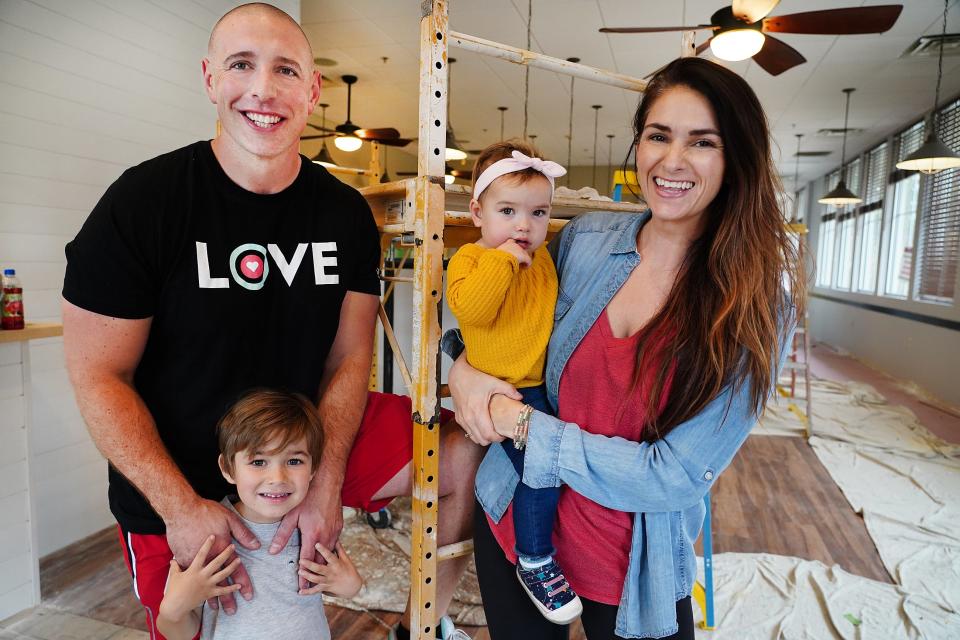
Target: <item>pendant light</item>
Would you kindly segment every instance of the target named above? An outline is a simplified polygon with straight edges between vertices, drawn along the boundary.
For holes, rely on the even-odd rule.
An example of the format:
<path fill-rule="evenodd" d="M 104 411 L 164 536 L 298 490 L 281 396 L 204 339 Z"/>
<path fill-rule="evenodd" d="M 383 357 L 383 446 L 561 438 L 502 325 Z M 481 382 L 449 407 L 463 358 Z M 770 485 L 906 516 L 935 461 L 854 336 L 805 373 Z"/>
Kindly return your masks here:
<path fill-rule="evenodd" d="M 509 108 L 506 106 L 498 106 L 497 108 L 500 112 L 500 141 L 504 141 L 504 120 L 505 112 Z"/>
<path fill-rule="evenodd" d="M 592 105 L 592 107 L 595 111 L 595 126 L 594 139 L 593 156 L 592 179 L 591 185 L 596 189 L 597 149 L 598 135 L 598 123 L 599 111 L 602 107 L 602 105 Z"/>
<path fill-rule="evenodd" d="M 846 106 L 845 113 L 841 159 L 841 180 L 835 188 L 818 200 L 819 203 L 828 205 L 839 206 L 862 203 L 862 199 L 848 189 L 845 183 L 845 146 L 848 127 L 848 122 L 850 95 L 856 89 L 852 88 L 847 88 L 842 91 L 846 94 Z"/>
<path fill-rule="evenodd" d="M 381 175 L 379 182 L 382 184 L 384 184 L 392 181 L 388 174 L 388 165 L 389 147 L 384 145 L 384 161 L 383 172 Z"/>
<path fill-rule="evenodd" d="M 444 157 L 445 161 L 458 160 L 465 160 L 468 154 L 457 144 L 456 139 L 450 118 L 450 114 L 452 89 L 452 64 L 456 62 L 456 58 L 448 58 L 448 68 L 447 115 L 446 144 Z"/>
<path fill-rule="evenodd" d="M 930 129 L 924 144 L 918 149 L 896 164 L 897 168 L 902 170 L 919 171 L 926 174 L 934 174 L 942 170 L 960 167 L 960 156 L 936 137 L 936 118 L 942 74 L 943 43 L 946 31 L 947 15 L 949 0 L 945 0 L 944 7 L 941 38 L 939 43 L 938 66 L 937 80 L 933 107 L 930 117 Z"/>
<path fill-rule="evenodd" d="M 321 147 L 319 152 L 311 158 L 312 161 L 326 167 L 330 168 L 337 167 L 335 162 L 330 155 L 325 145 L 325 139 L 321 143 Z M 330 105 L 326 103 L 322 103 L 317 106 L 320 106 L 322 110 L 322 129 L 326 130 L 325 110 Z"/>
<path fill-rule="evenodd" d="M 527 141 L 528 128 L 529 87 L 530 66 L 526 64 L 524 66 L 524 105 L 523 120 L 522 139 Z M 526 50 L 531 51 L 532 27 L 532 10 L 533 0 L 528 0 L 528 7 L 527 28 L 526 33 L 527 37 L 526 42 Z"/>
<path fill-rule="evenodd" d="M 612 177 L 611 173 L 612 169 L 612 145 L 615 134 L 605 134 L 608 139 L 608 152 L 607 175 L 607 188 L 612 189 Z"/>
<path fill-rule="evenodd" d="M 566 181 L 566 186 L 569 187 L 570 183 L 571 170 L 572 166 L 572 145 L 573 123 L 574 101 L 574 89 L 575 77 L 571 75 L 570 82 L 570 105 L 569 109 L 568 138 L 568 151 L 566 167 L 567 168 Z M 573 63 L 580 63 L 580 57 L 568 57 L 566 60 Z"/>
<path fill-rule="evenodd" d="M 801 140 L 804 134 L 795 134 L 797 141 L 797 148 L 795 156 L 794 190 L 794 195 L 793 210 L 790 223 L 795 225 L 798 221 L 799 205 L 799 164 Z"/>

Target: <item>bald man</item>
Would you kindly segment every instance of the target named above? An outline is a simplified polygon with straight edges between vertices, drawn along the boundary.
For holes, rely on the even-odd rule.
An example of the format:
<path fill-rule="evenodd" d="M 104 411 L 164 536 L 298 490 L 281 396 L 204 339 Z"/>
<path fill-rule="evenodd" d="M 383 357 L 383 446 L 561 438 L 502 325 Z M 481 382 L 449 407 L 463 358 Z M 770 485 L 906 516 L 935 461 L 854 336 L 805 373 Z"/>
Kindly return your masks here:
<path fill-rule="evenodd" d="M 211 558 L 234 540 L 251 550 L 267 544 L 269 554 L 281 551 L 297 527 L 301 533 L 301 557 L 314 559 L 316 541 L 332 549 L 342 527 L 341 504 L 377 510 L 397 495 L 409 495 L 413 478 L 410 399 L 367 392 L 379 292 L 379 238 L 369 207 L 360 194 L 299 154 L 299 137 L 320 96 L 320 79 L 307 38 L 294 20 L 275 7 L 255 2 L 230 11 L 215 24 L 202 65 L 204 86 L 222 125 L 222 134 L 147 161 L 126 171 L 106 192 L 66 251 L 68 262 L 63 292 L 64 343 L 67 366 L 80 408 L 94 442 L 109 461 L 109 496 L 138 598 L 144 606 L 153 639 L 161 637 L 154 627 L 171 556 L 186 567 L 208 535 L 216 535 Z M 252 387 L 283 387 L 317 399 L 327 442 L 307 499 L 283 519 L 273 540 L 258 540 L 220 500 L 230 491 L 217 466 L 216 422 L 233 401 Z M 482 451 L 446 424 L 442 433 L 439 543 L 469 538 L 473 476 Z M 466 560 L 445 561 L 438 577 L 438 613 L 443 615 Z M 241 565 L 232 577 L 245 600 L 256 597 L 256 588 Z M 228 614 L 244 603 L 231 597 L 220 600 Z"/>

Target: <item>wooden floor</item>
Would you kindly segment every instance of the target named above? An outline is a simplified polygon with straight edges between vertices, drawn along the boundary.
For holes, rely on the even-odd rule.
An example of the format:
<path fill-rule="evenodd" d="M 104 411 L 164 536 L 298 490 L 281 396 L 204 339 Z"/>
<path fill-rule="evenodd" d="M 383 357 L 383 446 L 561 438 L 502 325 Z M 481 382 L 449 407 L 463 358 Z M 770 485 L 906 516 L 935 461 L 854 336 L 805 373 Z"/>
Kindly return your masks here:
<path fill-rule="evenodd" d="M 806 442 L 802 438 L 752 436 L 717 482 L 712 495 L 714 552 L 766 552 L 837 564 L 849 572 L 885 582 L 890 582 L 861 518 L 855 515 Z M 123 563 L 116 531 L 109 528 L 44 559 L 41 564 L 41 583 L 46 608 L 135 629 L 145 629 L 142 614 L 131 592 L 129 575 Z M 326 608 L 334 638 L 376 639 L 385 637 L 388 626 L 396 623 L 399 614 L 379 612 L 373 614 L 330 607 Z M 472 637 L 484 640 L 490 638 L 485 628 L 466 628 Z M 578 626 L 571 635 L 575 638 L 584 638 Z"/>

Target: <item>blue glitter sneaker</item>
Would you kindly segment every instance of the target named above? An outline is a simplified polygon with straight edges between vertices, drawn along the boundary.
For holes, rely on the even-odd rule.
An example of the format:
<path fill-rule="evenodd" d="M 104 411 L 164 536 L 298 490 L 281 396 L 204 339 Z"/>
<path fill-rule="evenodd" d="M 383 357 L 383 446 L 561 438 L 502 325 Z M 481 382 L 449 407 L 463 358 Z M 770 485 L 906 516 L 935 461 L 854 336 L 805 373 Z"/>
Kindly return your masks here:
<path fill-rule="evenodd" d="M 559 565 L 552 558 L 549 562 L 536 568 L 526 569 L 517 564 L 517 577 L 527 594 L 537 607 L 541 614 L 549 621 L 558 624 L 569 624 L 582 614 L 582 602 L 567 581 Z"/>

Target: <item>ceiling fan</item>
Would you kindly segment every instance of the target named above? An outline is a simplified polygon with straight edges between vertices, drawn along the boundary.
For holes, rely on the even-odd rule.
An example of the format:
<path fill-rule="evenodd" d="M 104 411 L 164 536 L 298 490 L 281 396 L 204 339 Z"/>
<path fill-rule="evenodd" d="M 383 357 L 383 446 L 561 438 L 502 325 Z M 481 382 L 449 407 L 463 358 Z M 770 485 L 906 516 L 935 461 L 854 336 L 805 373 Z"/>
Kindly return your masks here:
<path fill-rule="evenodd" d="M 742 60 L 752 57 L 755 62 L 772 75 L 777 75 L 807 60 L 791 46 L 769 34 L 775 32 L 802 34 L 839 35 L 881 33 L 893 27 L 902 10 L 902 5 L 884 5 L 823 10 L 768 17 L 769 13 L 779 4 L 779 0 L 733 0 L 732 4 L 717 11 L 711 16 L 710 23 L 692 26 L 601 28 L 602 33 L 645 33 L 699 30 L 711 30 L 715 33 L 697 48 L 698 55 L 709 46 L 718 58 L 730 61 Z"/>
<path fill-rule="evenodd" d="M 337 126 L 332 130 L 308 122 L 307 126 L 323 132 L 322 134 L 301 136 L 301 140 L 318 139 L 335 136 L 334 145 L 344 151 L 357 151 L 364 140 L 377 142 L 381 144 L 400 147 L 408 145 L 412 140 L 400 137 L 399 131 L 393 128 L 386 128 L 364 129 L 354 124 L 350 119 L 352 96 L 352 87 L 358 80 L 357 76 L 351 75 L 345 75 L 341 78 L 348 88 L 347 117 L 346 122 Z"/>

